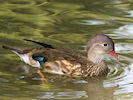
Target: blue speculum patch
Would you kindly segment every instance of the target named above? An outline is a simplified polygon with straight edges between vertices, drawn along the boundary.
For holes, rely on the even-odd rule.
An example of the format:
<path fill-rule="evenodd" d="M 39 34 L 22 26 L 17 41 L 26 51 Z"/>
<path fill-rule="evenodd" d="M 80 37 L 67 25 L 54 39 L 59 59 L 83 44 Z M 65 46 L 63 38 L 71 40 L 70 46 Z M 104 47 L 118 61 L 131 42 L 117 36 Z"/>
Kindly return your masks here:
<path fill-rule="evenodd" d="M 47 61 L 46 57 L 42 56 L 44 55 L 38 54 L 34 54 L 32 57 L 33 59 L 39 62 L 41 66 Z"/>

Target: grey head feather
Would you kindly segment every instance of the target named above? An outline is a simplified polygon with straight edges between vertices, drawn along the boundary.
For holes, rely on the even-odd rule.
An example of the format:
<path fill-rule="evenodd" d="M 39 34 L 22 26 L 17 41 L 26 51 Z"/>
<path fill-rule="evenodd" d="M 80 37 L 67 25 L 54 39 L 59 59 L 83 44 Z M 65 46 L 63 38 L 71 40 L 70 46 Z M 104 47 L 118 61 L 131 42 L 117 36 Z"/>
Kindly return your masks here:
<path fill-rule="evenodd" d="M 92 38 L 88 40 L 86 50 L 87 48 L 87 52 L 89 50 L 91 46 L 95 43 L 108 43 L 113 49 L 114 50 L 115 50 L 114 45 L 114 43 L 112 39 L 108 36 L 104 34 L 96 34 L 96 35 L 92 37 Z"/>

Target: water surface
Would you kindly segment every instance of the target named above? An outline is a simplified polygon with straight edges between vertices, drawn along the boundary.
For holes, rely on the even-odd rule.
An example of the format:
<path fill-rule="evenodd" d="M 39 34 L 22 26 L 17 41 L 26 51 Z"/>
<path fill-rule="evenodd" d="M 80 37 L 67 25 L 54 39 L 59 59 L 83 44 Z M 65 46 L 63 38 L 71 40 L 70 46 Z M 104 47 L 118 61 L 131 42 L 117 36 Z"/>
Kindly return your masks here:
<path fill-rule="evenodd" d="M 18 47 L 37 47 L 39 46 L 32 43 L 25 42 L 23 39 L 30 39 L 52 44 L 57 47 L 71 48 L 73 50 L 77 52 L 83 52 L 87 39 L 95 34 L 100 33 L 107 34 L 112 37 L 116 44 L 116 50 L 120 57 L 120 62 L 109 60 L 108 63 L 111 70 L 106 78 L 94 79 L 69 79 L 65 77 L 52 75 L 46 75 L 50 83 L 42 83 L 35 78 L 36 77 L 31 77 L 29 72 L 24 70 L 30 67 L 20 61 L 18 57 L 14 54 L 1 48 L 0 49 L 0 99 L 3 100 L 30 100 L 41 100 L 45 99 L 54 100 L 114 100 L 133 100 L 133 55 L 132 57 L 133 51 L 133 1 L 131 0 L 75 0 L 77 1 L 69 0 L 28 0 L 0 0 L 0 45 L 10 45 Z"/>

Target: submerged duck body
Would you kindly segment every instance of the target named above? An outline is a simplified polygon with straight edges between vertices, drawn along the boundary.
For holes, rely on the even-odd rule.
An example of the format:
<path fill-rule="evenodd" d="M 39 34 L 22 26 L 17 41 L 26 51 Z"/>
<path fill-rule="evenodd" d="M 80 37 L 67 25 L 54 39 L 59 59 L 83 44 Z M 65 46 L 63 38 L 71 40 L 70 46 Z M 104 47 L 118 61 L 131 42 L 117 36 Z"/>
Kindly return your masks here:
<path fill-rule="evenodd" d="M 23 61 L 33 67 L 36 67 L 44 72 L 55 74 L 58 74 L 72 76 L 81 76 L 85 77 L 89 76 L 90 77 L 95 76 L 106 75 L 108 72 L 108 68 L 105 63 L 104 64 L 103 58 L 105 54 L 109 54 L 117 59 L 118 59 L 118 57 L 115 52 L 114 42 L 113 42 L 111 38 L 106 35 L 102 34 L 97 34 L 88 41 L 86 45 L 86 56 L 83 56 L 79 54 L 75 54 L 71 52 L 64 50 L 59 49 L 47 44 L 42 43 L 30 40 L 27 40 L 38 44 L 43 46 L 42 48 L 36 49 L 26 49 L 22 50 L 14 48 L 7 46 L 3 46 L 3 48 L 9 49 L 16 53 L 21 59 Z"/>

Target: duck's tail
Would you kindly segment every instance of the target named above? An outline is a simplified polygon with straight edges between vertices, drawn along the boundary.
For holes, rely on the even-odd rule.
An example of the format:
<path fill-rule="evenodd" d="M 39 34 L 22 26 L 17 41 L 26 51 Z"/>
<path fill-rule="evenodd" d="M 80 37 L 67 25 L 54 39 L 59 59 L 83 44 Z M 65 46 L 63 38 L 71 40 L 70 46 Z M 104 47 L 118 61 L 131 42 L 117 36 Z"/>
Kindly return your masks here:
<path fill-rule="evenodd" d="M 3 45 L 2 48 L 11 50 L 12 51 L 18 54 L 24 54 L 23 50 L 19 49 L 14 47 L 8 46 Z"/>
<path fill-rule="evenodd" d="M 21 60 L 25 62 L 26 64 L 30 64 L 29 61 L 29 56 L 26 54 L 30 51 L 24 50 L 26 49 L 21 49 L 9 46 L 7 46 L 3 45 L 2 48 L 10 50 L 14 53 L 19 56 Z"/>
<path fill-rule="evenodd" d="M 28 41 L 29 41 L 40 45 L 44 47 L 45 48 L 49 48 L 54 49 L 54 47 L 53 46 L 49 44 L 43 43 L 37 41 L 26 39 L 23 40 Z"/>

